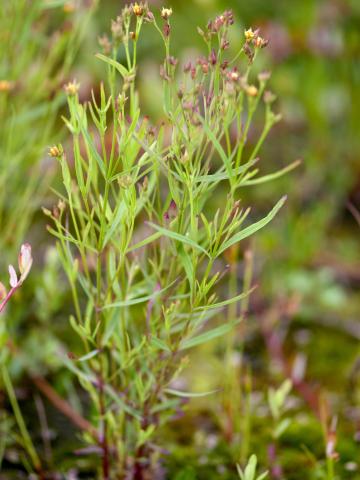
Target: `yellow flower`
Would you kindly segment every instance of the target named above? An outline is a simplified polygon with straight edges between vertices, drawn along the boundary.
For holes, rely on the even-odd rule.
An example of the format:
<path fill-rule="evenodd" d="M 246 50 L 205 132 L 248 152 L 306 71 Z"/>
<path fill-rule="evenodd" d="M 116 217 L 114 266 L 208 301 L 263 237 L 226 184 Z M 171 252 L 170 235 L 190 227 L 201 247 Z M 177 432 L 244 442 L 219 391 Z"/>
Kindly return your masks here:
<path fill-rule="evenodd" d="M 80 84 L 75 81 L 77 80 L 72 80 L 74 81 L 70 82 L 64 86 L 65 91 L 69 96 L 73 96 L 77 94 L 79 90 Z"/>
<path fill-rule="evenodd" d="M 133 13 L 137 16 L 141 16 L 143 14 L 144 10 L 143 6 L 138 4 L 139 3 L 136 3 L 132 5 L 132 7 Z"/>
<path fill-rule="evenodd" d="M 246 41 L 248 42 L 252 40 L 256 37 L 256 33 L 251 29 L 253 28 L 249 28 L 247 31 L 246 29 L 244 33 Z"/>

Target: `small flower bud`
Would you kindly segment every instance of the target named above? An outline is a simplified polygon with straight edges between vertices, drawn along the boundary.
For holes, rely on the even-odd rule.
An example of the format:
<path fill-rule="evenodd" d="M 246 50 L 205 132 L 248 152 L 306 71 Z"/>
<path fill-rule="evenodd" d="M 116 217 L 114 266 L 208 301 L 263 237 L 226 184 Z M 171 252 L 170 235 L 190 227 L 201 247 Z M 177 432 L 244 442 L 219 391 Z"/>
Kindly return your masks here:
<path fill-rule="evenodd" d="M 171 200 L 170 204 L 167 211 L 164 214 L 164 219 L 169 221 L 170 220 L 174 220 L 172 219 L 176 218 L 178 211 L 177 206 L 174 200 Z"/>
<path fill-rule="evenodd" d="M 65 200 L 59 199 L 57 206 L 57 207 L 61 213 L 62 212 L 65 210 L 66 206 L 65 202 L 63 201 Z"/>
<path fill-rule="evenodd" d="M 21 281 L 25 280 L 31 268 L 33 261 L 33 260 L 31 252 L 31 245 L 28 243 L 26 243 L 21 246 L 21 249 L 18 258 L 18 262 L 19 270 L 21 274 Z"/>
<path fill-rule="evenodd" d="M 188 73 L 191 69 L 192 65 L 190 61 L 188 62 L 184 65 L 183 70 L 184 73 Z"/>
<path fill-rule="evenodd" d="M 11 287 L 14 288 L 18 285 L 18 280 L 16 272 L 13 266 L 11 265 L 9 265 L 8 269 L 10 278 L 9 282 Z"/>
<path fill-rule="evenodd" d="M 111 48 L 112 46 L 110 41 L 108 37 L 105 34 L 100 37 L 98 37 L 98 41 L 99 45 L 102 49 L 104 54 L 107 55 L 111 52 Z"/>
<path fill-rule="evenodd" d="M 223 50 L 225 50 L 229 48 L 230 42 L 225 38 L 224 37 L 221 41 L 220 48 Z"/>
<path fill-rule="evenodd" d="M 249 96 L 253 97 L 257 96 L 258 92 L 258 90 L 256 86 L 252 85 L 248 86 L 247 85 L 246 92 Z"/>
<path fill-rule="evenodd" d="M 270 79 L 271 74 L 272 73 L 268 71 L 264 71 L 258 74 L 258 78 L 259 82 L 265 82 Z"/>
<path fill-rule="evenodd" d="M 126 175 L 122 175 L 118 180 L 119 186 L 122 188 L 126 189 L 132 185 L 133 183 L 131 176 L 124 174 Z"/>
<path fill-rule="evenodd" d="M 59 147 L 55 145 L 49 148 L 49 156 L 53 157 L 54 158 L 59 158 L 61 156 L 62 152 L 61 148 L 59 148 Z"/>
<path fill-rule="evenodd" d="M 150 22 L 154 22 L 155 18 L 153 13 L 149 10 L 148 11 L 145 17 L 145 19 L 146 21 L 152 23 Z"/>
<path fill-rule="evenodd" d="M 173 66 L 176 66 L 178 64 L 178 60 L 173 56 L 169 56 L 168 59 L 169 64 Z"/>
<path fill-rule="evenodd" d="M 114 39 L 118 40 L 122 39 L 124 34 L 123 27 L 123 18 L 119 16 L 118 16 L 116 20 L 117 21 L 112 20 L 111 25 L 111 29 L 112 35 Z"/>
<path fill-rule="evenodd" d="M 170 25 L 169 23 L 165 23 L 163 29 L 163 33 L 166 38 L 170 36 L 170 34 L 171 30 Z"/>
<path fill-rule="evenodd" d="M 274 102 L 276 98 L 276 96 L 270 91 L 265 91 L 264 96 L 264 101 L 266 104 L 270 104 Z"/>
<path fill-rule="evenodd" d="M 210 54 L 209 56 L 209 60 L 210 64 L 214 66 L 215 64 L 216 66 L 217 61 L 217 57 L 216 53 L 214 49 L 212 49 Z"/>
<path fill-rule="evenodd" d="M 209 72 L 209 65 L 206 61 L 206 63 L 202 63 L 201 65 L 202 71 L 205 75 L 206 74 Z"/>
<path fill-rule="evenodd" d="M 248 58 L 249 59 L 249 63 L 252 63 L 254 58 L 254 53 L 251 48 L 250 49 L 249 43 L 245 43 L 243 47 L 243 50 L 245 54 Z"/>

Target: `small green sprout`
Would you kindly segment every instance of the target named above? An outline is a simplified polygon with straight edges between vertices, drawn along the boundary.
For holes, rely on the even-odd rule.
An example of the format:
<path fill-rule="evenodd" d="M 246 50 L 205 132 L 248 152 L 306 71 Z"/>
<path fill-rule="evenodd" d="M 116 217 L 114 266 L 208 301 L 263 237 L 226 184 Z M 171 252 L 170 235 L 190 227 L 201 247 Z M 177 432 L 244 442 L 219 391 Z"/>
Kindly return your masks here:
<path fill-rule="evenodd" d="M 262 480 L 267 477 L 268 473 L 267 471 L 261 474 L 257 475 L 256 471 L 257 467 L 257 457 L 254 453 L 250 458 L 244 470 L 241 469 L 240 465 L 237 464 L 237 469 L 239 476 L 241 480 Z"/>

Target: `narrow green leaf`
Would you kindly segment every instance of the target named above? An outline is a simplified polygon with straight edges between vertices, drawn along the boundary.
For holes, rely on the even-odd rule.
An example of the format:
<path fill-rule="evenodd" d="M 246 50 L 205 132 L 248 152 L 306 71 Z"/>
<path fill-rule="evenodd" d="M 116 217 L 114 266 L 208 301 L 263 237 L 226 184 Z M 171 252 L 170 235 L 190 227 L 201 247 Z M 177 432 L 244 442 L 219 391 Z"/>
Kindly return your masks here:
<path fill-rule="evenodd" d="M 225 306 L 229 305 L 245 298 L 251 294 L 257 287 L 255 286 L 249 290 L 238 295 L 230 299 L 220 302 L 213 304 L 202 306 L 195 308 L 195 311 L 203 311 L 213 309 L 221 308 Z"/>
<path fill-rule="evenodd" d="M 193 240 L 188 237 L 173 231 L 164 228 L 150 222 L 147 223 L 152 227 L 157 230 L 165 236 L 171 238 L 180 242 L 188 245 L 203 252 L 205 255 L 209 257 L 209 253 L 200 245 Z"/>
<path fill-rule="evenodd" d="M 162 236 L 162 232 L 158 232 L 154 234 L 135 244 L 131 246 L 127 249 L 127 253 L 137 249 L 143 247 L 148 244 L 158 239 Z"/>
<path fill-rule="evenodd" d="M 102 310 L 113 308 L 126 307 L 142 303 L 152 300 L 156 298 L 169 289 L 174 283 L 173 281 L 172 283 L 165 288 L 161 290 L 155 290 L 152 294 L 136 298 L 134 298 L 118 302 L 113 303 L 102 307 Z"/>
<path fill-rule="evenodd" d="M 157 348 L 166 352 L 171 353 L 171 349 L 169 347 L 163 340 L 153 336 L 151 338 L 151 344 L 155 346 Z"/>
<path fill-rule="evenodd" d="M 227 333 L 231 331 L 234 327 L 234 323 L 227 323 L 199 335 L 185 340 L 181 344 L 181 350 L 183 350 L 194 347 L 214 339 Z"/>
<path fill-rule="evenodd" d="M 224 243 L 220 249 L 216 254 L 219 255 L 233 245 L 246 238 L 252 235 L 259 230 L 265 226 L 273 219 L 285 202 L 287 197 L 283 196 L 278 202 L 270 212 L 267 216 L 260 220 L 245 228 L 236 234 Z"/>
<path fill-rule="evenodd" d="M 302 160 L 298 159 L 282 169 L 272 174 L 266 175 L 258 178 L 246 180 L 240 184 L 242 185 L 240 186 L 245 186 L 256 185 L 268 182 L 276 179 L 291 171 L 301 164 Z"/>
<path fill-rule="evenodd" d="M 94 350 L 81 357 L 77 359 L 77 361 L 82 362 L 86 361 L 96 356 L 99 352 L 99 350 L 97 349 Z"/>
<path fill-rule="evenodd" d="M 216 393 L 220 391 L 219 389 L 206 392 L 201 392 L 197 393 L 193 392 L 186 392 L 173 389 L 169 388 L 164 389 L 164 393 L 165 392 L 172 395 L 184 398 L 198 398 L 207 396 Z"/>
<path fill-rule="evenodd" d="M 114 67 L 118 70 L 118 71 L 123 77 L 124 78 L 128 76 L 129 75 L 129 71 L 122 65 L 118 62 L 102 54 L 99 53 L 95 55 L 96 57 L 97 58 Z"/>

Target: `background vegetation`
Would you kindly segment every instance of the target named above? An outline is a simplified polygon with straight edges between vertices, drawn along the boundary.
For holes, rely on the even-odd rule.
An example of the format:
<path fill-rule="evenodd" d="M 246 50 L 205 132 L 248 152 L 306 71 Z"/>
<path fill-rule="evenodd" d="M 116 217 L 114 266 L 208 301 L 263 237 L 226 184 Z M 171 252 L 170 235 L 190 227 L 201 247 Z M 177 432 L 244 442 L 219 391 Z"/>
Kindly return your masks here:
<path fill-rule="evenodd" d="M 173 7 L 172 53 L 181 60 L 197 54 L 204 43 L 195 29 L 229 7 L 233 10 L 236 21 L 230 32 L 231 50 L 237 52 L 243 42 L 245 28 L 258 26 L 270 45 L 258 56 L 256 70 L 271 70 L 270 88 L 278 95 L 274 108 L 284 116 L 271 132 L 260 154 L 262 174 L 269 174 L 300 158 L 303 163 L 295 170 L 279 179 L 241 191 L 242 204 L 254 206 L 254 220 L 265 215 L 282 195 L 288 194 L 287 204 L 272 223 L 229 253 L 227 260 L 241 287 L 251 263 L 253 280 L 259 287 L 251 294 L 244 321 L 235 328 L 229 355 L 228 338 L 217 339 L 189 352 L 189 367 L 184 369 L 174 388 L 194 392 L 220 391 L 205 397 L 183 399 L 184 413 L 156 431 L 156 443 L 161 446 L 162 462 L 156 478 L 194 479 L 237 478 L 236 463 L 243 468 L 253 452 L 257 455 L 261 473 L 267 469 L 271 479 L 360 479 L 359 342 L 359 230 L 356 212 L 360 205 L 360 140 L 357 134 L 360 102 L 359 82 L 359 35 L 360 8 L 356 0 L 313 0 L 232 2 L 216 0 L 174 1 L 169 3 L 148 2 L 155 12 L 164 6 Z M 90 100 L 92 88 L 99 96 L 99 81 L 106 81 L 106 68 L 94 55 L 99 52 L 98 37 L 109 31 L 110 19 L 117 17 L 123 5 L 118 1 L 5 1 L 0 14 L 0 120 L 0 263 L 1 279 L 5 284 L 7 264 L 14 263 L 21 244 L 27 241 L 33 245 L 33 271 L 1 317 L 1 362 L 6 364 L 22 414 L 39 456 L 49 473 L 44 478 L 96 478 L 97 453 L 84 450 L 84 419 L 88 418 L 89 400 L 63 361 L 66 355 L 79 349 L 79 342 L 68 321 L 73 312 L 71 289 L 66 281 L 54 241 L 46 229 L 47 220 L 40 207 L 52 209 L 57 200 L 54 191 L 62 188 L 59 164 L 47 154 L 50 146 L 61 143 L 68 149 L 72 143 L 60 115 L 68 116 L 63 85 L 76 77 L 80 85 L 79 100 Z M 0 478 L 27 478 L 32 468 L 4 383 L 0 398 Z M 163 47 L 157 35 L 149 30 L 138 45 L 139 89 L 143 111 L 156 122 L 162 119 L 160 64 L 163 59 Z M 263 125 L 259 114 L 249 134 L 250 147 Z M 209 211 L 216 209 L 222 196 L 213 196 Z M 224 357 L 234 367 L 225 376 Z"/>

